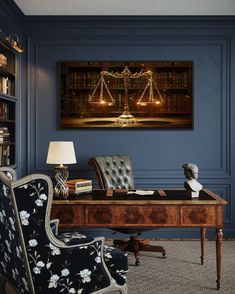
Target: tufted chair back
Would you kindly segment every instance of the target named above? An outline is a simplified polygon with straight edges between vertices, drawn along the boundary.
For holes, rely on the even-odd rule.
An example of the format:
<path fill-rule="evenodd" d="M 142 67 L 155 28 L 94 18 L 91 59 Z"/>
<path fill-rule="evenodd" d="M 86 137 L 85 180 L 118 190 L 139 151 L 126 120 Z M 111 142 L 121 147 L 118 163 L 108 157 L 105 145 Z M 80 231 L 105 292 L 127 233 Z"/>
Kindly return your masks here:
<path fill-rule="evenodd" d="M 109 156 L 98 156 L 94 157 L 89 160 L 89 165 L 93 166 L 96 172 L 96 174 L 99 184 L 100 189 L 134 189 L 134 185 L 133 172 L 131 161 L 128 155 L 111 155 Z"/>

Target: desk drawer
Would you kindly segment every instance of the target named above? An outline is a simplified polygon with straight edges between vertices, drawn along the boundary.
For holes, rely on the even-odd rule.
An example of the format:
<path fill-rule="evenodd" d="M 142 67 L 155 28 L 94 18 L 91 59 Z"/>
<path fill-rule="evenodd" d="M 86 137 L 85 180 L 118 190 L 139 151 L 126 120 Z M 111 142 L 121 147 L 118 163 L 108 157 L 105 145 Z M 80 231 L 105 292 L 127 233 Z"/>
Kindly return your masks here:
<path fill-rule="evenodd" d="M 86 207 L 86 225 L 91 226 L 101 225 L 115 227 L 122 226 L 141 227 L 172 226 L 176 226 L 178 222 L 177 213 L 177 207 L 173 206 L 166 206 L 158 205 L 154 206 L 142 205 L 122 205 L 108 206 L 90 205 Z"/>
<path fill-rule="evenodd" d="M 199 226 L 203 225 L 210 226 L 215 226 L 216 224 L 216 207 L 214 206 L 207 206 L 209 207 L 201 206 L 189 206 L 191 207 L 185 206 L 181 206 L 180 210 L 181 220 L 181 226 Z"/>
<path fill-rule="evenodd" d="M 56 218 L 60 220 L 59 224 L 60 224 L 61 227 L 66 227 L 83 226 L 84 224 L 84 209 L 82 206 L 76 205 L 71 206 L 69 205 L 54 205 L 52 208 L 51 215 L 51 219 L 55 219 Z"/>

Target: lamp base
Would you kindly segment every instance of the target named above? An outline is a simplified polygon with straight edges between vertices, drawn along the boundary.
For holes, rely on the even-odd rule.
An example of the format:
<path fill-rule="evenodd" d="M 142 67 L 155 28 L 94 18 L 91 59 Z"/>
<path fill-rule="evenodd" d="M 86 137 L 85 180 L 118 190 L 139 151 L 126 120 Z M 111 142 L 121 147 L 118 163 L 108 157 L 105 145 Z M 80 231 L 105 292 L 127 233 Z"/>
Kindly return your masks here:
<path fill-rule="evenodd" d="M 67 166 L 63 166 L 63 165 L 61 166 L 56 166 L 55 169 L 55 174 L 56 184 L 54 188 L 55 196 L 60 197 L 67 198 L 68 196 L 69 189 L 66 183 L 66 181 L 68 178 L 69 174 Z"/>

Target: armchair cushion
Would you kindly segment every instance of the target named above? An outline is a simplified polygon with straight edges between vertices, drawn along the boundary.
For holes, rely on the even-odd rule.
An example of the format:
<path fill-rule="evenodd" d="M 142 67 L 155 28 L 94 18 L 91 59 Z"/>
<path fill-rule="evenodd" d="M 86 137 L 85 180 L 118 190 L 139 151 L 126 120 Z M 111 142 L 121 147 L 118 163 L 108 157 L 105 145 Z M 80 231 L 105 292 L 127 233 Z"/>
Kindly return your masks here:
<path fill-rule="evenodd" d="M 103 251 L 104 259 L 105 262 L 110 272 L 112 277 L 116 280 L 118 284 L 123 285 L 124 285 L 126 280 L 125 275 L 128 271 L 128 258 L 127 253 L 124 252 L 117 248 L 112 247 L 110 246 L 104 245 Z M 62 233 L 57 236 L 58 239 L 62 241 L 68 245 L 72 245 L 85 243 L 90 242 L 95 239 L 87 237 L 84 235 L 80 233 L 75 231 L 76 232 L 68 232 Z"/>

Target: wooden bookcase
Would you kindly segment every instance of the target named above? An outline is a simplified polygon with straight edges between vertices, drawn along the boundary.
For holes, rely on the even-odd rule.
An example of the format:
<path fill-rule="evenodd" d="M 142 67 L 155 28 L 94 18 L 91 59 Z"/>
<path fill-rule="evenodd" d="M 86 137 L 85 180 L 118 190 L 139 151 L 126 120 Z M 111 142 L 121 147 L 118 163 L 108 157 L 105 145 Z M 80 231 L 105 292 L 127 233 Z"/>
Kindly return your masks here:
<path fill-rule="evenodd" d="M 0 64 L 0 166 L 9 166 L 16 167 L 16 106 L 17 102 L 16 93 L 16 56 L 14 52 L 7 48 L 4 44 L 0 43 L 0 52 L 6 59 L 6 64 Z"/>

